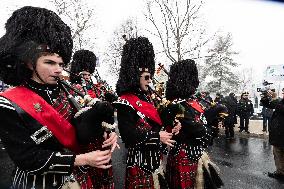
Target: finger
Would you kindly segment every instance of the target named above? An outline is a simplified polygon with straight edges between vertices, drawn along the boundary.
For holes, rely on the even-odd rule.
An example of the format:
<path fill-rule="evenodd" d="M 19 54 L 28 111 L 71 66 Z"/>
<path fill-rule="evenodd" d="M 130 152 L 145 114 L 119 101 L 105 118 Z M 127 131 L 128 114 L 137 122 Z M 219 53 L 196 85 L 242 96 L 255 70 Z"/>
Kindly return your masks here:
<path fill-rule="evenodd" d="M 116 138 L 117 138 L 117 134 L 113 132 L 109 134 L 109 139 L 112 140 Z"/>
<path fill-rule="evenodd" d="M 103 157 L 102 159 L 102 157 L 94 159 L 95 160 L 91 163 L 95 166 L 102 165 L 104 164 L 108 164 L 109 160 L 110 162 L 111 156 L 110 154 L 109 156 Z"/>
<path fill-rule="evenodd" d="M 167 142 L 171 143 L 175 143 L 177 141 L 173 140 L 167 140 Z"/>
<path fill-rule="evenodd" d="M 105 141 L 102 143 L 105 144 L 109 143 L 112 139 L 110 138 L 105 138 Z"/>
<path fill-rule="evenodd" d="M 117 145 L 112 145 L 111 150 L 111 154 L 113 152 L 116 146 Z"/>
<path fill-rule="evenodd" d="M 119 144 L 116 144 L 118 149 L 120 149 L 120 148 Z"/>
<path fill-rule="evenodd" d="M 117 148 L 117 144 L 116 142 L 113 146 L 112 144 L 111 153 L 115 150 L 116 146 Z"/>
<path fill-rule="evenodd" d="M 100 165 L 105 163 L 101 163 L 104 162 L 111 158 L 111 154 L 108 155 L 104 156 L 98 156 L 93 160 L 95 164 L 100 164 Z"/>
<path fill-rule="evenodd" d="M 103 136 L 106 141 L 107 139 L 107 133 L 105 131 Z"/>
<path fill-rule="evenodd" d="M 116 144 L 114 143 L 117 143 L 117 138 L 112 139 L 114 140 L 109 141 L 109 142 L 102 145 L 102 149 L 103 148 Z"/>
<path fill-rule="evenodd" d="M 107 169 L 111 168 L 112 165 L 100 165 L 95 167 L 102 169 Z"/>
<path fill-rule="evenodd" d="M 118 140 L 114 139 L 109 139 L 111 138 L 107 139 L 107 140 L 103 142 L 103 146 L 109 146 L 113 144 Z"/>
<path fill-rule="evenodd" d="M 108 149 L 109 150 L 104 150 L 102 151 L 98 150 L 93 153 L 96 153 L 97 156 L 105 156 L 109 154 L 110 154 L 110 150 Z"/>
<path fill-rule="evenodd" d="M 166 142 L 165 144 L 171 147 L 174 147 L 174 145 L 170 143 Z"/>
<path fill-rule="evenodd" d="M 96 165 L 101 165 L 108 164 L 111 159 L 111 156 L 106 159 L 105 160 L 96 162 Z"/>
<path fill-rule="evenodd" d="M 106 143 L 108 144 L 104 144 L 103 143 L 102 148 L 104 148 L 108 147 L 112 145 L 111 143 Z"/>
<path fill-rule="evenodd" d="M 115 140 L 117 140 L 117 135 L 110 135 L 109 138 L 104 141 L 103 144 L 110 143 Z"/>

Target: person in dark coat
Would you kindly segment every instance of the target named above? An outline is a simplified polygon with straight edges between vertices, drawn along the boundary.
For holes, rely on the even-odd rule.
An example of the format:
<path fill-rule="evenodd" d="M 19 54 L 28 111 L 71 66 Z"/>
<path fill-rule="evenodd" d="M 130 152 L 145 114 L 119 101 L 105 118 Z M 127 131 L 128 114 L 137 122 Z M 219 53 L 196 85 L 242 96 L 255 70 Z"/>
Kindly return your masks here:
<path fill-rule="evenodd" d="M 219 103 L 221 103 L 223 99 L 223 95 L 219 93 L 216 93 L 216 98 L 215 96 L 214 102 L 218 104 Z"/>
<path fill-rule="evenodd" d="M 248 99 L 249 92 L 243 92 L 241 96 L 241 98 L 238 103 L 237 112 L 240 118 L 240 132 L 244 131 L 248 133 L 250 133 L 249 130 L 249 120 L 251 116 L 252 116 L 254 111 L 252 101 Z"/>
<path fill-rule="evenodd" d="M 11 188 L 15 189 L 36 188 L 42 188 L 51 189 L 60 188 L 68 181 L 78 180 L 72 175 L 75 169 L 83 170 L 81 176 L 91 167 L 106 169 L 112 166 L 108 164 L 111 157 L 111 149 L 101 149 L 104 147 L 109 148 L 116 143 L 117 138 L 112 138 L 105 140 L 103 145 L 96 151 L 91 151 L 83 153 L 79 153 L 80 149 L 80 143 L 77 137 L 79 134 L 76 129 L 76 125 L 81 128 L 82 122 L 78 120 L 75 122 L 74 114 L 78 111 L 73 104 L 69 102 L 67 96 L 59 85 L 57 80 L 62 74 L 63 68 L 71 59 L 73 44 L 70 28 L 64 23 L 58 15 L 47 9 L 37 7 L 25 6 L 13 12 L 12 16 L 8 19 L 5 26 L 6 30 L 5 35 L 0 38 L 0 79 L 13 87 L 0 94 L 0 138 L 8 154 L 16 166 L 12 176 L 13 182 Z M 81 187 L 88 188 L 97 188 L 93 183 L 87 183 L 93 186 L 87 187 L 81 183 Z M 105 110 L 104 107 L 98 107 L 97 113 Z M 81 114 L 80 118 L 86 118 L 85 113 Z M 113 111 L 108 111 L 112 117 Z"/>
<path fill-rule="evenodd" d="M 269 128 L 269 143 L 273 146 L 274 162 L 275 160 L 276 171 L 274 172 L 269 172 L 268 175 L 270 177 L 284 181 L 284 139 L 283 141 L 284 135 L 284 129 L 283 125 L 284 121 L 284 87 L 282 90 L 282 98 L 280 99 L 273 99 L 272 97 L 273 93 L 272 91 L 268 91 L 267 95 L 265 95 L 261 98 L 261 102 L 264 107 L 272 109 L 275 109 L 272 115 L 271 119 L 271 123 Z"/>
<path fill-rule="evenodd" d="M 95 86 L 92 81 L 91 76 L 94 73 L 96 65 L 96 59 L 97 61 L 96 55 L 91 51 L 82 49 L 75 52 L 71 63 L 70 76 L 70 81 L 73 85 L 72 86 L 80 91 L 85 95 L 83 101 L 81 98 L 78 101 L 82 107 L 86 108 L 87 107 L 91 107 L 93 103 L 101 102 L 99 98 L 99 94 L 101 94 L 100 89 Z M 105 176 L 102 183 L 96 185 L 96 188 L 101 188 L 110 189 L 114 188 L 113 172 L 112 168 L 107 169 L 103 169 L 89 168 L 88 178 L 84 175 L 80 177 L 81 180 L 89 178 L 90 182 L 99 183 L 98 180 L 100 180 L 101 176 Z M 79 153 L 85 153 L 91 151 L 99 150 L 99 147 L 103 145 L 104 139 L 105 141 L 103 134 L 99 135 L 99 134 L 90 141 L 88 139 L 94 127 L 92 128 L 86 129 L 82 126 L 83 127 L 76 129 L 78 130 L 82 129 L 87 132 L 81 135 L 79 139 L 87 144 Z M 88 121 L 84 120 L 85 123 L 93 121 L 98 120 L 103 116 L 104 112 L 103 110 L 100 117 L 96 116 L 92 116 L 94 117 Z M 107 106 L 107 102 L 102 102 Z M 87 127 L 87 123 L 85 126 Z"/>
<path fill-rule="evenodd" d="M 210 101 L 208 102 L 213 102 L 213 100 L 211 96 L 210 97 L 210 92 L 206 91 L 205 90 L 204 95 L 205 100 Z"/>
<path fill-rule="evenodd" d="M 127 162 L 125 184 L 125 189 L 134 189 L 136 188 L 151 189 L 157 188 L 160 184 L 157 178 L 157 174 L 160 167 L 161 155 L 160 147 L 162 143 L 168 145 L 173 145 L 172 133 L 161 131 L 162 127 L 162 122 L 158 112 L 150 96 L 149 90 L 149 86 L 152 81 L 152 78 L 155 71 L 155 56 L 152 44 L 146 37 L 130 38 L 123 47 L 119 77 L 116 87 L 116 91 L 119 97 L 118 99 L 114 104 L 117 109 L 118 128 L 122 139 L 125 145 L 128 150 L 127 155 Z"/>
<path fill-rule="evenodd" d="M 237 102 L 235 100 L 233 93 L 230 93 L 230 95 L 225 97 L 222 102 L 227 108 L 228 112 L 227 111 L 228 115 L 225 119 L 224 122 L 225 129 L 226 139 L 233 139 L 234 137 L 234 127 L 236 115 L 237 107 Z"/>
<path fill-rule="evenodd" d="M 235 95 L 235 93 L 230 93 L 229 95 L 236 105 L 237 103 L 238 105 L 238 101 Z M 234 114 L 234 124 L 237 124 L 237 108 L 236 106 L 236 110 Z"/>
<path fill-rule="evenodd" d="M 271 123 L 271 118 L 273 114 L 273 109 L 268 108 L 263 106 L 261 114 L 262 114 L 263 120 L 263 127 L 262 131 L 265 132 L 267 132 L 269 127 L 270 127 Z"/>

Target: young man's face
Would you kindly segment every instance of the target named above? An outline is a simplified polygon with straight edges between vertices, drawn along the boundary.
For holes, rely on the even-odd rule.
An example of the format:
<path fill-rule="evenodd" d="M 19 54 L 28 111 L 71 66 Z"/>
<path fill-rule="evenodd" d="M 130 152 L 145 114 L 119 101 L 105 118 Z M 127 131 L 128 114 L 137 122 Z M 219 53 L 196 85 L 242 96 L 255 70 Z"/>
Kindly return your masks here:
<path fill-rule="evenodd" d="M 57 84 L 57 80 L 53 77 L 57 77 L 61 76 L 63 69 L 64 64 L 62 58 L 57 54 L 50 54 L 48 55 L 44 55 L 39 57 L 36 63 L 36 70 L 39 76 L 39 78 L 37 75 L 35 71 L 33 71 L 33 74 L 31 79 L 39 83 L 46 84 Z"/>
<path fill-rule="evenodd" d="M 91 76 L 90 72 L 86 71 L 83 71 L 79 74 L 81 74 L 84 79 L 84 80 L 89 81 L 90 81 L 91 77 Z"/>
<path fill-rule="evenodd" d="M 143 91 L 147 91 L 149 89 L 149 85 L 152 81 L 151 74 L 148 72 L 143 72 L 140 77 L 140 89 Z"/>

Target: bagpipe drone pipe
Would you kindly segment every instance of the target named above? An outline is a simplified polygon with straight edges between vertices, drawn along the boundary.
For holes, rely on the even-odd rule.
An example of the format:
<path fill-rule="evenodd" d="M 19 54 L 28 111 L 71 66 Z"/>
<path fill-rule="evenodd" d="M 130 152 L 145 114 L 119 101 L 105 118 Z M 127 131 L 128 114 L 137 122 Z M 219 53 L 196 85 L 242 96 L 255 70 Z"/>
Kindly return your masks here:
<path fill-rule="evenodd" d="M 114 122 L 114 109 L 110 102 L 102 101 L 93 101 L 92 105 L 84 107 L 81 107 L 80 105 L 71 94 L 69 91 L 75 89 L 65 81 L 60 79 L 61 78 L 56 78 L 61 89 L 65 92 L 68 99 L 72 107 L 77 110 L 77 111 L 72 122 L 76 130 L 77 137 L 79 144 L 88 144 L 92 142 L 96 139 L 103 136 L 104 132 L 110 133 L 115 127 Z"/>
<path fill-rule="evenodd" d="M 95 68 L 93 73 L 92 73 L 90 78 L 88 81 L 84 79 L 83 74 L 82 72 L 81 72 L 77 74 L 69 70 L 65 69 L 63 70 L 69 73 L 72 77 L 71 81 L 75 86 L 76 89 L 82 91 L 80 92 L 86 95 L 84 96 L 88 95 L 93 98 L 97 98 L 101 100 L 110 102 L 111 103 L 117 100 L 117 96 L 114 92 L 111 87 L 106 81 L 107 80 L 103 80 L 99 74 L 98 70 Z M 95 84 L 92 78 L 93 77 L 95 78 L 97 83 Z M 81 96 L 83 95 L 78 95 Z M 88 103 L 88 98 L 87 101 Z"/>
<path fill-rule="evenodd" d="M 118 97 L 117 96 L 114 92 L 111 87 L 106 81 L 107 80 L 103 80 L 99 74 L 98 70 L 96 68 L 93 74 L 93 75 L 96 79 L 99 84 L 101 84 L 100 88 L 99 86 L 100 94 L 100 98 L 105 101 L 107 101 L 111 103 L 117 100 Z"/>

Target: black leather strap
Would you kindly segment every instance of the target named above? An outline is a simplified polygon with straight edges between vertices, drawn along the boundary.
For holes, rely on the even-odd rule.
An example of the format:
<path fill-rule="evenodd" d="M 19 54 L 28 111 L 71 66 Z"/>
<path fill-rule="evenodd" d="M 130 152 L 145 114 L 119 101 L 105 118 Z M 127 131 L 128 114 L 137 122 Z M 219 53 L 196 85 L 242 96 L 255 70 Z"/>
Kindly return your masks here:
<path fill-rule="evenodd" d="M 19 116 L 24 122 L 27 126 L 32 126 L 36 128 L 40 128 L 44 125 L 41 124 L 35 119 L 31 116 L 25 111 L 15 103 L 10 101 L 13 106 L 17 112 Z"/>
<path fill-rule="evenodd" d="M 23 121 L 26 126 L 33 129 L 30 129 L 31 133 L 30 134 L 31 139 L 37 144 L 40 144 L 48 139 L 53 136 L 52 132 L 45 126 L 40 123 L 25 111 L 23 109 L 13 102 L 10 103 L 13 105 L 19 116 Z"/>

